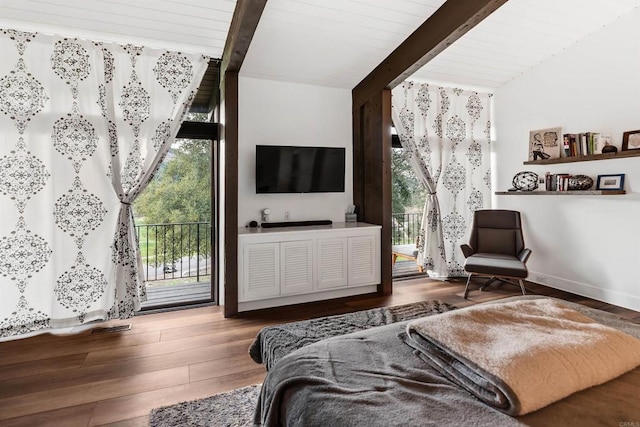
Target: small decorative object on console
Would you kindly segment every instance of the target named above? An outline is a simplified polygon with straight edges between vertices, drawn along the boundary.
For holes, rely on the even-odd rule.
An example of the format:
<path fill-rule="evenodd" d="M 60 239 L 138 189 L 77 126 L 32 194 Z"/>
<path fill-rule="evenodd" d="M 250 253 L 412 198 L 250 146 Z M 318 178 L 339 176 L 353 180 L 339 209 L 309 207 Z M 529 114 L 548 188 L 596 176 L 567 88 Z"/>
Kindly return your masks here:
<path fill-rule="evenodd" d="M 568 190 L 589 190 L 593 185 L 593 179 L 588 176 L 584 175 L 575 175 L 568 178 Z"/>
<path fill-rule="evenodd" d="M 608 144 L 605 144 L 602 148 L 602 153 L 616 153 L 618 150 L 616 146 Z"/>
<path fill-rule="evenodd" d="M 531 171 L 524 171 L 516 174 L 513 179 L 512 184 L 515 189 L 522 191 L 532 191 L 538 188 L 538 175 Z"/>

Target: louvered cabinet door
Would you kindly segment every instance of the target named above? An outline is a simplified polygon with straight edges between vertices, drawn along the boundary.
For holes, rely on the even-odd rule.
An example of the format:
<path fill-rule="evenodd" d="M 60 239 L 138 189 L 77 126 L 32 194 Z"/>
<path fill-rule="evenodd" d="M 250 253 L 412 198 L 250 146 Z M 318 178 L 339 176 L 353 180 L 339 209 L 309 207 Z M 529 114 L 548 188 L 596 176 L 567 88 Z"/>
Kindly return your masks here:
<path fill-rule="evenodd" d="M 360 285 L 377 283 L 378 279 L 379 266 L 378 255 L 378 246 L 376 236 L 362 236 L 358 237 L 348 237 L 348 255 L 349 275 L 348 280 L 349 286 L 353 286 Z"/>
<path fill-rule="evenodd" d="M 317 239 L 317 289 L 327 289 L 347 286 L 348 281 L 347 246 L 347 238 L 335 238 L 333 239 Z"/>
<path fill-rule="evenodd" d="M 276 297 L 280 295 L 280 243 L 260 243 L 258 244 L 249 244 L 243 245 L 242 275 L 241 284 L 243 292 L 241 301 L 250 301 L 262 299 L 270 297 Z"/>
<path fill-rule="evenodd" d="M 313 240 L 304 240 L 302 241 L 292 241 L 280 243 L 280 261 L 281 283 L 280 291 L 281 295 L 298 294 L 312 291 L 313 287 Z"/>

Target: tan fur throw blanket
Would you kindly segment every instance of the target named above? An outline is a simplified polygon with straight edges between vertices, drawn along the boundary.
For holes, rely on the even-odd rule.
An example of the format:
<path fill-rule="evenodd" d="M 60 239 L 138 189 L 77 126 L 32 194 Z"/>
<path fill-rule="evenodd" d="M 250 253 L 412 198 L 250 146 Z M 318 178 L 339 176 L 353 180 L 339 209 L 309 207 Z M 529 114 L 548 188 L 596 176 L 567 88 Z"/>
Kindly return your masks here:
<path fill-rule="evenodd" d="M 606 382 L 640 366 L 640 340 L 615 329 L 600 324 L 553 299 L 536 299 L 474 306 L 412 321 L 407 326 L 405 342 L 415 349 L 418 355 L 454 382 L 472 393 L 482 401 L 510 415 L 523 415 L 548 405 L 578 391 Z"/>

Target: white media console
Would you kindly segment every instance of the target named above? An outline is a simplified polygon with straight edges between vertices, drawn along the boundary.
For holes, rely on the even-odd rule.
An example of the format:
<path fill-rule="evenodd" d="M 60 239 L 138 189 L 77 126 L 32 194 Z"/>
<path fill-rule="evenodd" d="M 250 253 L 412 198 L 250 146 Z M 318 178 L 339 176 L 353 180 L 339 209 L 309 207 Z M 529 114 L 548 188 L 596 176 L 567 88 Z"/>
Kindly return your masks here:
<path fill-rule="evenodd" d="M 240 312 L 245 311 L 376 292 L 380 279 L 380 232 L 381 226 L 357 222 L 348 222 L 323 225 L 280 228 L 240 228 L 238 238 L 238 308 Z"/>

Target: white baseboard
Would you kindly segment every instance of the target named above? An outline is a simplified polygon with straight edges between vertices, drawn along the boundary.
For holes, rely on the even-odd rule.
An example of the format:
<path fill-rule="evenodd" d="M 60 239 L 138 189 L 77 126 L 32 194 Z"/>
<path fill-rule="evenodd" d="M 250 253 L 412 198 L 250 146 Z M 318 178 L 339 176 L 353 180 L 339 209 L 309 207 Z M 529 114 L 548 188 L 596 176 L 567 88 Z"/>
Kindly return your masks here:
<path fill-rule="evenodd" d="M 569 292 L 596 300 L 637 311 L 640 311 L 640 296 L 634 295 L 613 290 L 600 288 L 592 285 L 581 283 L 542 273 L 534 272 L 530 271 L 526 280 L 532 282 L 553 288 Z"/>

